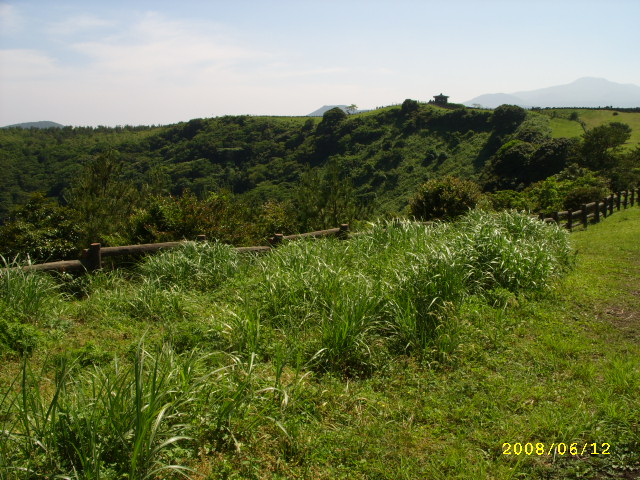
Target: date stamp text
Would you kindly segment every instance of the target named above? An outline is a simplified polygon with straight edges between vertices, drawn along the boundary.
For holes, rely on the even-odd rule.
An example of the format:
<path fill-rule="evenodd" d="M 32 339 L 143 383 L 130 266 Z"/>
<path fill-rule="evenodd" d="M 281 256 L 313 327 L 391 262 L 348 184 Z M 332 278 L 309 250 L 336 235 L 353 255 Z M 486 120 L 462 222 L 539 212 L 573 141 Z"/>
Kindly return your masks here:
<path fill-rule="evenodd" d="M 515 443 L 502 443 L 502 455 L 513 455 L 517 456 L 522 455 L 532 456 L 533 455 L 542 456 L 544 455 L 549 456 L 556 455 L 563 456 L 567 455 L 571 456 L 594 455 L 609 455 L 611 447 L 609 443 L 599 443 L 595 442 L 591 443 L 582 442 L 566 443 L 554 443 L 532 442 L 522 443 L 519 442 Z"/>

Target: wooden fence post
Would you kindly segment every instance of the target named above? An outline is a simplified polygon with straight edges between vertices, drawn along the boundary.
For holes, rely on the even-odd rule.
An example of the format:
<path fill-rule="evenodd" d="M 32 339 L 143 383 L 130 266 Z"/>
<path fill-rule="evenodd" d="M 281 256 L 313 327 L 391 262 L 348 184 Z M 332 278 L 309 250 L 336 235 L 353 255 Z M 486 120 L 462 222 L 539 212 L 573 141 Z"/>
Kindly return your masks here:
<path fill-rule="evenodd" d="M 581 206 L 582 214 L 582 221 L 584 228 L 587 228 L 588 224 L 588 214 L 586 204 L 582 204 Z"/>
<path fill-rule="evenodd" d="M 619 190 L 616 195 L 616 210 L 619 211 L 620 211 L 621 207 L 621 193 Z"/>
<path fill-rule="evenodd" d="M 631 191 L 631 196 L 630 203 L 631 207 L 633 207 L 635 202 L 635 190 L 637 189 L 632 188 Z"/>
<path fill-rule="evenodd" d="M 87 254 L 86 261 L 86 267 L 88 271 L 93 271 L 98 270 L 102 268 L 101 259 L 101 243 L 92 243 L 89 247 Z"/>
<path fill-rule="evenodd" d="M 573 231 L 572 230 L 573 223 L 572 225 L 573 219 L 573 213 L 570 208 L 567 213 L 567 229 L 568 227 L 569 231 Z"/>
<path fill-rule="evenodd" d="M 544 212 L 539 212 L 538 217 L 539 220 L 543 221 L 545 217 L 545 216 Z"/>
<path fill-rule="evenodd" d="M 270 240 L 270 242 L 273 247 L 277 247 L 278 245 L 282 243 L 284 235 L 279 233 L 276 233 Z"/>
<path fill-rule="evenodd" d="M 340 224 L 339 229 L 337 236 L 339 239 L 344 240 L 348 238 L 349 230 L 349 224 Z"/>
<path fill-rule="evenodd" d="M 201 233 L 201 235 L 197 235 L 196 241 L 199 243 L 205 242 L 206 240 L 206 235 L 202 235 Z"/>
<path fill-rule="evenodd" d="M 600 221 L 600 202 L 598 201 L 595 202 L 594 221 L 595 223 L 599 223 Z"/>
<path fill-rule="evenodd" d="M 605 218 L 607 217 L 608 209 L 606 196 L 602 201 L 603 207 L 602 212 L 603 218 Z"/>
<path fill-rule="evenodd" d="M 624 194 L 624 200 L 623 205 L 624 209 L 627 209 L 628 203 L 628 190 L 627 190 L 623 192 Z"/>
<path fill-rule="evenodd" d="M 559 225 L 559 212 L 556 211 L 552 213 L 551 216 L 557 225 L 558 223 Z"/>
<path fill-rule="evenodd" d="M 610 194 L 608 198 L 609 210 L 609 215 L 612 215 L 614 211 L 614 194 Z"/>

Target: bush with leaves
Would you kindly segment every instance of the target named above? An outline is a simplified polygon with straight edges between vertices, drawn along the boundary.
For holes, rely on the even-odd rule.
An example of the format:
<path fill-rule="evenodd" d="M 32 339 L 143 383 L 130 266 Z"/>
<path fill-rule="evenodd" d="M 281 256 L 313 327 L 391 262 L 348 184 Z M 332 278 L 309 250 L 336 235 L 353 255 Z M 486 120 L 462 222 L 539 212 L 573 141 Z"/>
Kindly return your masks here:
<path fill-rule="evenodd" d="M 5 355 L 30 355 L 40 342 L 41 338 L 41 334 L 36 328 L 31 325 L 21 323 L 13 319 L 0 317 L 0 358 Z"/>
<path fill-rule="evenodd" d="M 76 257 L 80 246 L 81 231 L 74 219 L 72 213 L 68 208 L 60 206 L 54 199 L 46 198 L 42 193 L 34 193 L 24 206 L 17 208 L 7 222 L 0 227 L 0 253 L 3 257 L 11 259 L 17 256 L 28 257 L 34 262 L 41 262 L 66 259 Z"/>
<path fill-rule="evenodd" d="M 200 234 L 206 235 L 208 240 L 216 240 L 236 244 L 243 244 L 247 235 L 246 215 L 244 211 L 244 207 L 235 201 L 231 194 L 225 192 L 209 194 L 206 198 L 200 199 L 191 192 L 187 191 L 182 196 L 176 197 L 155 196 L 151 199 L 147 208 L 140 210 L 132 216 L 128 242 L 135 243 L 173 241 L 185 239 L 193 240 Z"/>
<path fill-rule="evenodd" d="M 612 187 L 615 191 L 625 190 L 631 188 L 636 188 L 640 186 L 640 146 L 637 146 L 636 148 L 622 155 L 619 159 L 619 161 L 614 169 L 608 173 L 611 179 Z"/>
<path fill-rule="evenodd" d="M 542 211 L 546 212 L 561 211 L 567 209 L 578 210 L 581 204 L 599 200 L 606 196 L 610 190 L 608 180 L 587 169 L 575 165 L 571 165 L 558 174 L 549 177 L 543 181 L 534 184 L 525 191 L 529 198 L 530 206 L 533 211 Z"/>
<path fill-rule="evenodd" d="M 521 211 L 529 209 L 529 203 L 524 193 L 520 191 L 510 190 L 500 190 L 495 192 L 494 192 L 487 195 L 492 208 L 497 211 L 506 210 L 516 210 Z"/>
<path fill-rule="evenodd" d="M 612 123 L 597 126 L 589 130 L 583 135 L 582 154 L 582 165 L 593 170 L 607 170 L 615 167 L 619 161 L 620 157 L 620 151 L 624 143 L 628 141 L 631 135 L 631 128 L 626 124 L 619 122 L 610 122 Z"/>
<path fill-rule="evenodd" d="M 409 215 L 420 220 L 443 219 L 448 220 L 461 216 L 477 206 L 483 199 L 483 195 L 478 185 L 471 181 L 448 176 L 438 179 L 433 179 L 420 186 L 417 193 L 411 200 L 409 206 Z"/>
<path fill-rule="evenodd" d="M 491 117 L 491 122 L 497 132 L 502 133 L 509 133 L 513 132 L 523 123 L 527 116 L 526 111 L 521 107 L 514 105 L 503 104 L 495 109 Z"/>

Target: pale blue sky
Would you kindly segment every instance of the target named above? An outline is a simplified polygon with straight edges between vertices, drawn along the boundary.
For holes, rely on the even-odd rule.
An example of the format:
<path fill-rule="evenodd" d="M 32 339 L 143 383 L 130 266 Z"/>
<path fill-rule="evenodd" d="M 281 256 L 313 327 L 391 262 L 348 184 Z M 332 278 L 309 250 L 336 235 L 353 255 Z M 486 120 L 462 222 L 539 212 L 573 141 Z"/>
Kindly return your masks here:
<path fill-rule="evenodd" d="M 72 125 L 166 124 L 194 118 L 236 114 L 304 115 L 326 104 L 355 104 L 364 109 L 401 102 L 406 98 L 426 100 L 441 92 L 451 96 L 451 101 L 462 102 L 484 93 L 513 92 L 569 83 L 583 76 L 602 77 L 615 82 L 640 84 L 640 27 L 640 0 L 477 0 L 415 1 L 298 0 L 150 1 L 0 0 L 0 125 L 44 119 Z"/>

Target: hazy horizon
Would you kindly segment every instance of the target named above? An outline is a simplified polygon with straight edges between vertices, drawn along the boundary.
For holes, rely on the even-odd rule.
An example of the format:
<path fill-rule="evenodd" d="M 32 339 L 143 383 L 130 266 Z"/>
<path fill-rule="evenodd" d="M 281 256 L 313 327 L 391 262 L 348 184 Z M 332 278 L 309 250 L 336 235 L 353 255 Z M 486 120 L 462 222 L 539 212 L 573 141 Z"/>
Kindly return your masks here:
<path fill-rule="evenodd" d="M 230 114 L 305 115 L 324 105 L 353 104 L 364 110 L 413 98 L 424 101 L 443 91 L 453 102 L 462 102 L 486 93 L 511 93 L 570 83 L 581 77 L 598 77 L 625 84 L 640 83 L 640 63 L 632 61 L 640 36 L 635 24 L 640 12 L 640 3 L 634 0 L 537 2 L 495 0 L 480 2 L 463 0 L 437 1 L 259 1 L 220 2 L 186 1 L 176 4 L 167 1 L 95 2 L 0 1 L 0 125 L 45 120 L 71 125 L 138 125 L 165 124 L 197 118 Z"/>

